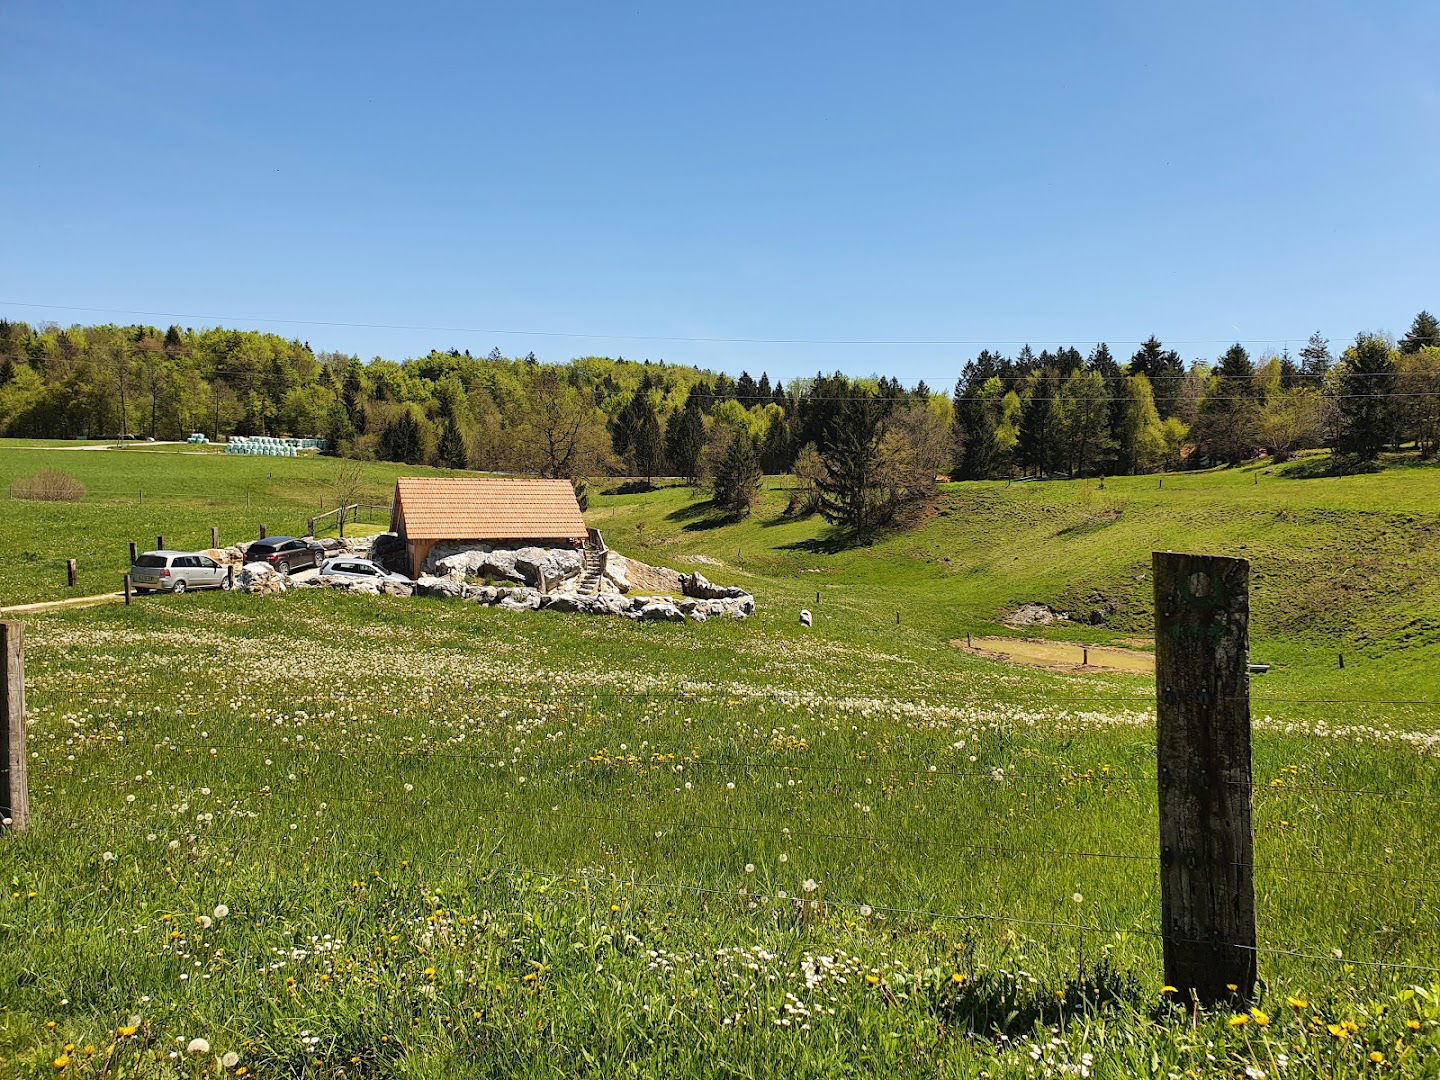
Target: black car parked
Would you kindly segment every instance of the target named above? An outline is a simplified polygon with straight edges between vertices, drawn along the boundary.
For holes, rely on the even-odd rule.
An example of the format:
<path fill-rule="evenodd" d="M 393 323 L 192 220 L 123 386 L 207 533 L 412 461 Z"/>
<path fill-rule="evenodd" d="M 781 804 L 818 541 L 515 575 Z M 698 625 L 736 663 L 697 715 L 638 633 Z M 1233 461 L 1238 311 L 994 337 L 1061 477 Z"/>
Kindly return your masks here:
<path fill-rule="evenodd" d="M 317 566 L 324 560 L 324 549 L 317 544 L 311 544 L 299 538 L 282 536 L 275 536 L 259 540 L 250 545 L 244 556 L 244 563 L 265 562 L 286 573 Z"/>

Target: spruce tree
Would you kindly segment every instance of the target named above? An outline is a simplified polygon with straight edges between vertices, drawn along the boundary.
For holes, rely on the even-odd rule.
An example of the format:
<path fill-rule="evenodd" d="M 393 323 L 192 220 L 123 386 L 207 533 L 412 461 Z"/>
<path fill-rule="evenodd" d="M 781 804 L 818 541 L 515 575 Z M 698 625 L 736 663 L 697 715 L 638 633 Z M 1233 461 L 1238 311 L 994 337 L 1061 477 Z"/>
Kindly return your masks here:
<path fill-rule="evenodd" d="M 1379 336 L 1361 334 L 1341 358 L 1336 389 L 1338 420 L 1334 449 L 1343 467 L 1352 468 L 1372 465 L 1391 436 L 1393 427 L 1392 395 L 1397 381 L 1394 357 L 1386 341 Z"/>
<path fill-rule="evenodd" d="M 645 397 L 643 408 L 640 412 L 633 431 L 629 451 L 629 456 L 634 475 L 651 478 L 662 471 L 664 462 L 663 438 L 657 416 Z"/>
<path fill-rule="evenodd" d="M 878 450 L 884 430 L 879 405 L 869 393 L 857 390 L 843 402 L 835 432 L 819 452 L 825 467 L 824 475 L 817 480 L 820 512 L 828 521 L 861 538 L 869 536 L 880 526 L 883 508 L 875 485 L 880 463 Z"/>
<path fill-rule="evenodd" d="M 705 433 L 701 397 L 692 389 L 683 408 L 672 413 L 667 421 L 665 436 L 666 454 L 670 469 L 677 475 L 683 477 L 693 484 L 698 476 L 700 459 L 705 443 Z"/>
<path fill-rule="evenodd" d="M 467 467 L 468 457 L 465 441 L 457 420 L 453 412 L 446 415 L 442 422 L 437 449 L 437 456 L 444 467 L 455 469 L 463 469 Z"/>
<path fill-rule="evenodd" d="M 1413 354 L 1424 348 L 1440 346 L 1440 321 L 1427 311 L 1423 310 L 1416 315 L 1408 332 L 1399 342 L 1398 349 L 1403 354 Z"/>
<path fill-rule="evenodd" d="M 1310 336 L 1305 347 L 1300 350 L 1302 374 L 1306 377 L 1313 380 L 1322 379 L 1329 370 L 1333 363 L 1328 341 L 1317 331 Z"/>
<path fill-rule="evenodd" d="M 713 505 L 735 518 L 748 514 L 758 494 L 761 482 L 761 467 L 749 432 L 743 431 L 736 432 L 724 457 L 717 467 L 714 482 Z"/>
<path fill-rule="evenodd" d="M 1175 350 L 1166 350 L 1158 339 L 1152 335 L 1131 358 L 1126 374 L 1144 374 L 1151 383 L 1156 405 L 1162 418 L 1176 414 L 1180 393 L 1181 378 L 1184 374 L 1184 366 Z"/>

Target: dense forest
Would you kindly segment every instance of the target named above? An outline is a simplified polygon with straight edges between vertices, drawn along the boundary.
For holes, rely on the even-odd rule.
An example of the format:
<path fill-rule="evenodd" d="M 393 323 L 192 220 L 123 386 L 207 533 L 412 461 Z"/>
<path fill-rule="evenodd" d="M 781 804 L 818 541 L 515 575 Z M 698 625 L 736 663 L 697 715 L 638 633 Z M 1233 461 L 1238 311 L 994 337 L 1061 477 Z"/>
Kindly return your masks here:
<path fill-rule="evenodd" d="M 818 512 L 858 532 L 870 531 L 924 500 L 939 477 L 1091 476 L 1238 463 L 1261 454 L 1284 460 L 1303 448 L 1330 446 L 1338 468 L 1364 468 L 1387 449 L 1435 457 L 1440 436 L 1440 324 L 1422 311 L 1401 340 L 1363 333 L 1337 356 L 1317 333 L 1299 353 L 1255 356 L 1236 343 L 1214 361 L 1186 360 L 1153 337 L 1122 362 L 1103 342 L 1091 349 L 1021 350 L 1012 358 L 987 349 L 965 365 L 952 395 L 886 378 L 855 379 L 838 373 L 784 383 L 672 365 L 590 356 L 555 366 L 493 352 L 481 358 L 454 349 L 396 362 L 312 350 L 307 343 L 250 331 L 129 326 L 43 326 L 0 320 L 0 437 L 109 438 L 124 434 L 176 440 L 198 430 L 213 438 L 255 434 L 321 437 L 336 455 L 573 478 L 679 476 L 712 488 L 717 508 L 745 513 L 761 473 L 794 473 L 801 482 L 791 512 Z"/>

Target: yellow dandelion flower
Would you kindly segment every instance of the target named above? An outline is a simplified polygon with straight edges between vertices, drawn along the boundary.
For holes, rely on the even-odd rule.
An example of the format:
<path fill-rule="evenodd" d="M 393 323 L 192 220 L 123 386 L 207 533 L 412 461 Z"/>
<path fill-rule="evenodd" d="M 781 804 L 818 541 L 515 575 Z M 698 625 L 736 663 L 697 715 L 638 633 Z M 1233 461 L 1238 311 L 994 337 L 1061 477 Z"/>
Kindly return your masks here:
<path fill-rule="evenodd" d="M 869 973 L 865 978 L 866 983 L 873 986 L 878 984 L 879 980 L 878 976 Z"/>
<path fill-rule="evenodd" d="M 1412 1031 L 1418 1031 L 1421 1027 L 1420 1021 L 1416 1019 L 1409 1019 L 1406 1023 L 1407 1028 Z"/>
<path fill-rule="evenodd" d="M 538 973 L 532 972 L 523 976 L 522 981 L 529 982 L 535 982 L 538 978 Z"/>
<path fill-rule="evenodd" d="M 1242 1027 L 1249 1023 L 1250 1017 L 1246 1014 L 1239 1014 L 1229 1018 L 1227 1022 L 1230 1027 Z"/>
<path fill-rule="evenodd" d="M 1257 1008 L 1252 1008 L 1249 1014 L 1257 1026 L 1267 1026 L 1270 1022 L 1270 1016 Z"/>
<path fill-rule="evenodd" d="M 1328 1024 L 1327 1029 L 1331 1035 L 1338 1039 L 1349 1039 L 1349 1033 L 1341 1024 Z"/>
<path fill-rule="evenodd" d="M 966 980 L 963 974 L 957 972 L 952 975 L 952 983 L 957 984 L 963 984 Z"/>
<path fill-rule="evenodd" d="M 1369 1057 L 1370 1061 L 1376 1064 L 1383 1064 L 1385 1061 L 1385 1055 L 1381 1052 L 1379 1050 L 1370 1052 Z"/>
<path fill-rule="evenodd" d="M 1161 988 L 1161 995 L 1178 994 L 1178 989 L 1171 985 L 1166 985 Z"/>
<path fill-rule="evenodd" d="M 1307 1000 L 1291 996 L 1287 996 L 1286 1001 L 1288 1006 L 1297 1010 L 1304 1010 L 1308 1008 L 1309 1004 Z"/>
<path fill-rule="evenodd" d="M 126 1025 L 116 1028 L 116 1035 L 123 1038 L 134 1036 L 137 1029 L 134 1025 Z"/>
<path fill-rule="evenodd" d="M 54 1059 L 53 1066 L 58 1070 L 62 1070 L 70 1064 L 70 1059 L 67 1055 L 63 1054 Z"/>

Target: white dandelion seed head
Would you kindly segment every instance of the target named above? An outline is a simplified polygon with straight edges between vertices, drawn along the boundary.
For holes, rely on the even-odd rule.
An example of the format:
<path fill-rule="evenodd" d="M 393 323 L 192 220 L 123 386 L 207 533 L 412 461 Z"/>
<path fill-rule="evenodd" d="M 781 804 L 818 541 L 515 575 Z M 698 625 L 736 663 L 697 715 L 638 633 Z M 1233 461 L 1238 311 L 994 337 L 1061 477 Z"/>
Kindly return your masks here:
<path fill-rule="evenodd" d="M 197 1037 L 191 1040 L 187 1045 L 187 1053 L 198 1055 L 208 1054 L 211 1048 L 209 1043 L 206 1039 Z"/>

